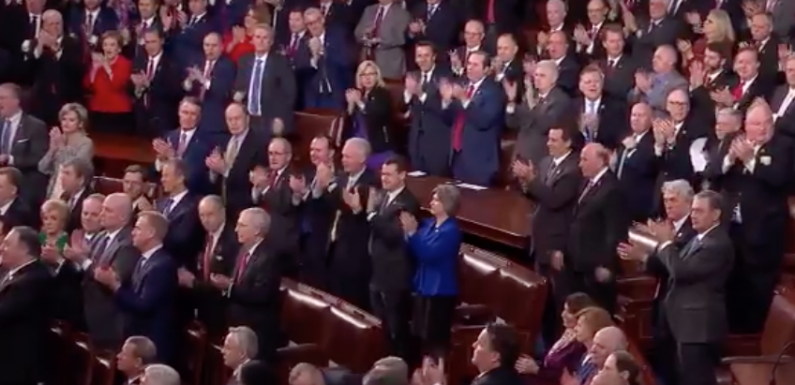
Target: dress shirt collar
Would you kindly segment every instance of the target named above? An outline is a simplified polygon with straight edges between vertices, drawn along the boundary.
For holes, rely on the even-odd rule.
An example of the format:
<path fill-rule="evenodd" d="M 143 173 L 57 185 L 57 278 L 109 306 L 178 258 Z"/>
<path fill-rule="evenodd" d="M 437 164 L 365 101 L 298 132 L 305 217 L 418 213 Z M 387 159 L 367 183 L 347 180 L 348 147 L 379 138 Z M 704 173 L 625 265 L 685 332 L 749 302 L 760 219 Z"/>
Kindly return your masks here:
<path fill-rule="evenodd" d="M 562 62 L 563 62 L 566 57 L 566 55 L 563 56 L 557 59 L 553 59 L 557 67 L 560 67 Z"/>
<path fill-rule="evenodd" d="M 173 208 L 177 206 L 182 199 L 187 195 L 188 191 L 187 189 L 183 191 L 171 197 L 170 196 L 171 201 L 171 205 L 170 209 L 173 210 Z"/>
<path fill-rule="evenodd" d="M 465 47 L 466 51 L 467 54 L 475 52 L 480 50 L 481 49 L 481 45 L 478 45 L 474 47 Z"/>
<path fill-rule="evenodd" d="M 719 69 L 717 70 L 712 72 L 707 75 L 707 78 L 709 82 L 713 82 L 716 79 L 723 73 L 723 69 Z"/>
<path fill-rule="evenodd" d="M 106 234 L 107 239 L 109 244 L 116 238 L 119 233 L 120 233 L 121 229 L 117 229 L 113 231 L 107 231 Z"/>
<path fill-rule="evenodd" d="M 157 67 L 162 56 L 162 51 L 157 54 L 153 56 L 150 56 L 148 60 L 154 63 L 153 66 L 156 67 Z"/>
<path fill-rule="evenodd" d="M 17 127 L 20 123 L 23 114 L 22 110 L 21 110 L 16 113 L 7 119 L 10 121 L 12 127 Z M 0 121 L 1 124 L 3 122 L 1 121 Z"/>
<path fill-rule="evenodd" d="M 405 186 L 402 186 L 397 189 L 392 191 L 387 192 L 386 197 L 386 205 L 388 205 L 395 201 L 396 197 L 405 189 Z"/>
<path fill-rule="evenodd" d="M 177 140 L 179 140 L 178 141 L 182 139 L 183 133 L 185 136 L 185 145 L 187 146 L 190 142 L 195 133 L 196 133 L 197 129 L 194 127 L 195 128 L 187 129 L 180 129 Z"/>
<path fill-rule="evenodd" d="M 689 214 L 688 214 L 677 220 L 673 221 L 674 230 L 675 234 L 679 232 L 682 228 L 687 220 L 689 220 Z"/>
<path fill-rule="evenodd" d="M 474 98 L 474 96 L 479 88 L 481 86 L 485 79 L 485 77 L 484 77 L 479 80 L 475 82 L 470 82 L 468 86 L 472 86 L 472 95 Z"/>
<path fill-rule="evenodd" d="M 355 174 L 351 174 L 348 179 L 348 186 L 346 187 L 350 187 L 356 184 L 363 174 L 367 168 L 363 168 L 363 169 Z"/>
<path fill-rule="evenodd" d="M 154 25 L 156 18 L 154 15 L 150 17 L 142 20 L 142 25 L 146 28 L 150 28 Z"/>
<path fill-rule="evenodd" d="M 262 61 L 264 65 L 265 63 L 266 62 L 268 57 L 268 53 L 266 52 L 265 54 L 259 55 L 255 53 L 255 61 Z"/>
<path fill-rule="evenodd" d="M 386 4 L 378 4 L 378 10 L 381 10 L 382 12 L 382 18 L 385 17 L 389 10 L 392 3 L 388 3 Z"/>
<path fill-rule="evenodd" d="M 592 25 L 591 30 L 592 31 L 599 31 L 604 23 L 604 20 L 603 20 L 598 23 L 594 25 Z M 596 37 L 595 36 L 591 38 L 595 40 Z"/>
<path fill-rule="evenodd" d="M 0 207 L 0 215 L 5 215 L 10 208 L 13 204 L 16 198 L 13 198 L 8 202 Z"/>
<path fill-rule="evenodd" d="M 243 366 L 250 361 L 250 359 L 246 358 L 243 362 L 234 369 L 233 374 L 233 378 L 237 378 Z"/>
<path fill-rule="evenodd" d="M 88 16 L 91 15 L 92 23 L 96 23 L 98 19 L 98 16 L 100 12 L 100 7 L 95 8 L 97 9 L 92 10 L 86 9 L 85 14 L 86 12 L 86 21 L 88 20 Z"/>
<path fill-rule="evenodd" d="M 749 80 L 742 83 L 743 85 L 742 90 L 742 94 L 745 95 L 752 84 L 754 83 L 758 76 L 758 74 L 756 74 Z"/>
<path fill-rule="evenodd" d="M 142 257 L 144 263 L 149 261 L 149 260 L 156 252 L 162 248 L 162 244 L 159 244 L 154 247 L 153 247 L 146 251 L 141 253 L 141 257 Z"/>
<path fill-rule="evenodd" d="M 19 266 L 9 271 L 8 272 L 6 276 L 7 280 L 7 281 L 13 279 L 13 276 L 19 272 L 22 269 L 27 266 L 31 264 L 35 261 L 35 259 L 26 262 Z"/>
<path fill-rule="evenodd" d="M 598 112 L 599 109 L 601 105 L 601 101 L 602 97 L 600 95 L 599 97 L 593 100 L 591 100 L 586 97 L 584 98 L 585 100 L 585 105 L 586 111 L 591 105 L 594 111 L 594 112 Z"/>
<path fill-rule="evenodd" d="M 220 239 L 221 236 L 225 228 L 226 223 L 224 221 L 211 235 L 214 241 L 214 243 L 217 243 L 218 239 Z"/>
<path fill-rule="evenodd" d="M 770 40 L 770 37 L 768 37 L 759 42 L 758 47 L 758 51 L 761 52 Z"/>
<path fill-rule="evenodd" d="M 714 229 L 719 226 L 719 223 L 714 225 L 705 231 L 696 235 L 699 241 L 703 241 L 703 238 L 710 232 Z"/>
<path fill-rule="evenodd" d="M 257 249 L 263 241 L 261 239 L 257 241 L 247 250 L 248 252 L 248 258 L 251 258 L 255 253 Z"/>
<path fill-rule="evenodd" d="M 594 185 L 598 183 L 599 181 L 605 174 L 609 169 L 608 167 L 605 167 L 600 171 L 592 178 L 590 182 Z"/>
<path fill-rule="evenodd" d="M 426 76 L 429 81 L 432 79 L 434 70 L 435 70 L 435 65 L 434 65 L 426 72 L 422 72 L 421 70 L 421 77 L 426 78 Z"/>
<path fill-rule="evenodd" d="M 564 29 L 565 23 L 562 23 L 554 27 L 550 27 L 549 33 L 551 33 L 561 31 Z"/>
<path fill-rule="evenodd" d="M 558 166 L 570 155 L 572 151 L 570 149 L 569 151 L 565 153 L 565 154 L 558 157 L 554 157 L 552 160 L 553 164 L 553 166 L 557 167 Z"/>

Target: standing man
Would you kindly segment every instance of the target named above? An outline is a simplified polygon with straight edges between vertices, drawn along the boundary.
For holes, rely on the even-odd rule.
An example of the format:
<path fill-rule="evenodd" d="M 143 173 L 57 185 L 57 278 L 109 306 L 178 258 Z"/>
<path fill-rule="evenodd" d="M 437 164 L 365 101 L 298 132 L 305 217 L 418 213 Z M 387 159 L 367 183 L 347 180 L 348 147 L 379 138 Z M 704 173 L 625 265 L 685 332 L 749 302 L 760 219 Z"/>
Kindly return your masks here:
<path fill-rule="evenodd" d="M 681 245 L 676 242 L 674 228 L 670 222 L 649 222 L 649 230 L 659 243 L 649 259 L 658 259 L 666 268 L 673 282 L 667 293 L 663 307 L 670 331 L 676 344 L 678 383 L 682 385 L 705 385 L 716 384 L 714 369 L 718 363 L 721 343 L 726 336 L 728 329 L 725 304 L 725 285 L 731 270 L 734 257 L 733 245 L 724 228 L 720 227 L 723 203 L 719 194 L 708 189 L 695 195 L 690 215 L 693 228 L 697 233 L 687 244 Z M 639 245 L 622 244 L 618 251 L 621 258 L 644 261 L 648 258 Z"/>
<path fill-rule="evenodd" d="M 51 290 L 52 279 L 49 269 L 38 259 L 41 253 L 41 248 L 36 231 L 28 227 L 13 227 L 0 246 L 2 254 L 2 267 L 5 272 L 0 283 L 0 372 L 2 376 L 0 384 L 37 384 L 45 379 L 47 356 L 51 319 L 49 309 L 42 304 L 48 303 Z"/>
<path fill-rule="evenodd" d="M 401 79 L 405 73 L 406 67 L 405 49 L 406 41 L 406 32 L 410 22 L 410 16 L 407 11 L 393 0 L 378 0 L 377 4 L 369 5 L 364 11 L 354 33 L 357 41 L 363 45 L 366 59 L 375 61 L 384 78 Z"/>

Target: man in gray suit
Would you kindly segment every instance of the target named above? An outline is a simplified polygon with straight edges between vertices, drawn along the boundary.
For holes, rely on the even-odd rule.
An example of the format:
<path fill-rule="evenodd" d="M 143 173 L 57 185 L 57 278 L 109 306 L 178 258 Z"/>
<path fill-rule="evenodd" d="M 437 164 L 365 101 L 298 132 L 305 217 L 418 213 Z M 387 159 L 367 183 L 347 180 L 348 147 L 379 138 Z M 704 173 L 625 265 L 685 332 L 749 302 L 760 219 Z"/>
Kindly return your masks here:
<path fill-rule="evenodd" d="M 379 0 L 378 3 L 367 7 L 357 25 L 355 31 L 356 40 L 364 46 L 367 59 L 374 60 L 379 67 L 384 78 L 402 79 L 405 73 L 406 65 L 405 53 L 406 33 L 410 19 L 409 13 L 395 0 Z"/>
<path fill-rule="evenodd" d="M 789 0 L 766 0 L 765 9 L 773 18 L 773 26 L 774 34 L 780 38 L 785 40 L 789 38 L 791 32 L 795 26 L 795 1 Z"/>
<path fill-rule="evenodd" d="M 650 222 L 647 230 L 659 243 L 649 258 L 656 258 L 665 266 L 669 275 L 669 287 L 664 300 L 665 321 L 676 344 L 678 385 L 716 385 L 714 370 L 718 363 L 721 344 L 728 330 L 725 302 L 725 285 L 734 260 L 734 247 L 725 229 L 720 226 L 722 201 L 720 194 L 709 189 L 697 194 L 693 201 L 690 216 L 693 228 L 698 234 L 683 246 L 675 242 L 675 232 L 670 222 Z M 647 260 L 640 244 L 621 244 L 617 251 L 621 258 L 643 261 Z"/>
<path fill-rule="evenodd" d="M 140 254 L 132 245 L 130 222 L 132 213 L 132 202 L 129 196 L 123 193 L 114 193 L 105 198 L 100 218 L 104 230 L 95 236 L 90 243 L 86 243 L 82 237 L 73 237 L 71 243 L 64 252 L 66 258 L 79 265 L 84 273 L 83 295 L 85 316 L 89 335 L 93 343 L 101 349 L 118 350 L 123 342 L 123 319 L 114 302 L 113 292 L 95 280 L 94 275 L 94 267 L 111 267 L 118 275 L 123 284 L 129 283 Z"/>
<path fill-rule="evenodd" d="M 646 72 L 640 69 L 635 76 L 635 87 L 630 91 L 629 96 L 630 105 L 640 101 L 648 103 L 656 113 L 664 113 L 666 110 L 666 100 L 669 93 L 673 90 L 679 88 L 684 89 L 688 89 L 689 83 L 676 69 L 678 54 L 674 47 L 668 45 L 664 45 L 657 48 L 652 59 L 653 72 Z"/>
<path fill-rule="evenodd" d="M 534 87 L 525 87 L 526 91 L 519 103 L 508 103 L 506 111 L 506 123 L 508 128 L 518 132 L 514 153 L 514 159 L 520 159 L 529 161 L 533 164 L 538 165 L 548 155 L 547 136 L 550 129 L 559 125 L 569 109 L 570 98 L 563 90 L 557 87 L 558 70 L 555 61 L 547 60 L 537 64 L 533 77 Z M 508 100 L 517 100 L 518 83 L 503 80 L 503 84 Z"/>
<path fill-rule="evenodd" d="M 48 130 L 44 122 L 24 112 L 21 107 L 20 94 L 20 87 L 14 84 L 7 83 L 0 85 L 0 166 L 11 166 L 19 169 L 23 176 L 20 186 L 22 196 L 31 207 L 39 207 L 46 195 L 47 177 L 38 170 L 38 164 L 48 151 L 49 145 L 49 137 Z"/>

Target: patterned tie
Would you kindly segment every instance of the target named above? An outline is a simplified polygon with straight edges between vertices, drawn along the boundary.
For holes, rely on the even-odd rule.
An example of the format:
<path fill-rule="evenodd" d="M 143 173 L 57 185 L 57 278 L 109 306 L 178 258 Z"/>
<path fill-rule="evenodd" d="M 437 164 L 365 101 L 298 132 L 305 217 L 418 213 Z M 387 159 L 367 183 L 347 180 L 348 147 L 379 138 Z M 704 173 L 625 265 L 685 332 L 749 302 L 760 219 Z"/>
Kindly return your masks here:
<path fill-rule="evenodd" d="M 252 78 L 251 93 L 249 96 L 248 111 L 253 116 L 261 116 L 261 95 L 264 64 L 264 59 L 261 58 L 256 60 Z"/>
<path fill-rule="evenodd" d="M 735 101 L 736 102 L 742 99 L 744 93 L 744 89 L 746 82 L 742 80 L 740 80 L 740 81 L 736 87 L 732 90 L 732 95 Z"/>
<path fill-rule="evenodd" d="M 185 130 L 182 130 L 181 135 L 180 133 L 179 141 L 177 149 L 177 157 L 181 159 L 183 156 L 188 145 L 188 139 L 187 134 Z"/>
<path fill-rule="evenodd" d="M 94 25 L 95 21 L 94 19 L 94 15 L 91 13 L 87 13 L 86 18 L 86 22 L 85 26 L 87 35 L 93 35 Z"/>
<path fill-rule="evenodd" d="M 208 81 L 211 80 L 211 77 L 214 65 L 214 61 L 210 60 L 207 60 L 203 74 L 203 78 Z M 200 89 L 200 93 L 199 97 L 203 100 L 207 91 L 209 91 L 204 87 L 204 83 Z"/>
<path fill-rule="evenodd" d="M 154 57 L 150 57 L 148 63 L 146 73 L 147 79 L 152 80 L 154 76 L 155 70 L 155 61 Z"/>
<path fill-rule="evenodd" d="M 376 37 L 379 36 L 379 32 L 381 24 L 385 15 L 385 10 L 387 8 L 383 6 L 379 6 L 376 16 L 374 20 L 372 33 L 372 37 Z"/>
<path fill-rule="evenodd" d="M 230 140 L 229 144 L 225 153 L 225 158 L 224 156 L 225 163 L 227 168 L 231 168 L 235 161 L 239 151 L 240 143 L 240 138 L 237 136 L 233 136 Z"/>
<path fill-rule="evenodd" d="M 299 34 L 295 33 L 292 38 L 288 51 L 289 56 L 294 56 L 297 50 L 298 46 L 299 38 Z"/>
<path fill-rule="evenodd" d="M 98 240 L 94 253 L 94 259 L 98 261 L 99 265 L 104 267 L 110 264 L 109 263 L 106 253 L 107 247 L 109 243 L 109 237 L 107 233 L 102 235 L 101 239 Z"/>

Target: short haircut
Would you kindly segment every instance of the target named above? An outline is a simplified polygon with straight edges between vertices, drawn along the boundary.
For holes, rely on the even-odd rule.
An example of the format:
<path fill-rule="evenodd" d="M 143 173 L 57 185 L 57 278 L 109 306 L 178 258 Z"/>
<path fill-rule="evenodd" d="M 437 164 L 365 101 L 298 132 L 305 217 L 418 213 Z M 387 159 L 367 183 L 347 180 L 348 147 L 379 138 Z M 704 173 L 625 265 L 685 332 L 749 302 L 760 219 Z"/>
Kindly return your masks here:
<path fill-rule="evenodd" d="M 49 199 L 43 203 L 40 210 L 43 212 L 56 212 L 61 219 L 64 223 L 68 220 L 70 213 L 70 208 L 68 204 L 64 201 L 60 199 Z"/>
<path fill-rule="evenodd" d="M 21 96 L 21 91 L 22 93 L 21 87 L 16 84 L 12 83 L 2 83 L 4 84 L 0 84 L 0 89 L 8 90 L 11 94 L 11 96 L 19 100 Z"/>
<path fill-rule="evenodd" d="M 409 368 L 406 362 L 402 358 L 394 356 L 388 356 L 378 360 L 373 364 L 372 368 L 384 368 L 393 371 L 397 375 L 401 376 L 405 379 L 408 379 L 409 375 Z"/>
<path fill-rule="evenodd" d="M 609 327 L 614 325 L 613 319 L 605 309 L 597 306 L 591 306 L 583 309 L 578 312 L 575 315 L 578 320 L 582 318 L 585 324 L 590 328 L 592 333 L 595 333 L 604 328 Z"/>
<path fill-rule="evenodd" d="M 213 194 L 203 197 L 201 201 L 209 202 L 218 208 L 223 211 L 225 211 L 225 205 L 221 196 Z"/>
<path fill-rule="evenodd" d="M 484 68 L 487 68 L 491 65 L 490 61 L 490 57 L 489 53 L 483 50 L 477 50 L 473 52 L 472 52 L 468 55 L 468 59 L 474 56 L 480 56 L 482 59 Z"/>
<path fill-rule="evenodd" d="M 706 200 L 711 210 L 722 210 L 723 204 L 723 199 L 720 193 L 712 190 L 704 190 L 695 195 L 696 199 Z"/>
<path fill-rule="evenodd" d="M 8 166 L 6 167 L 0 167 L 0 176 L 4 176 L 8 179 L 9 183 L 18 188 L 19 188 L 22 177 L 22 173 L 17 168 Z"/>
<path fill-rule="evenodd" d="M 408 162 L 404 156 L 397 154 L 390 156 L 390 157 L 384 161 L 383 165 L 392 165 L 396 166 L 397 171 L 401 173 L 408 171 Z"/>
<path fill-rule="evenodd" d="M 82 158 L 75 157 L 71 159 L 64 162 L 62 167 L 70 167 L 76 172 L 76 176 L 83 179 L 84 185 L 88 185 L 91 181 L 93 177 L 94 173 L 94 167 L 90 161 Z"/>
<path fill-rule="evenodd" d="M 594 74 L 598 75 L 600 80 L 604 80 L 604 74 L 602 70 L 597 65 L 593 64 L 587 66 L 583 68 L 580 74 L 580 78 L 587 74 Z"/>
<path fill-rule="evenodd" d="M 345 146 L 349 144 L 358 148 L 363 152 L 365 157 L 369 157 L 372 149 L 370 143 L 365 138 L 354 137 L 349 139 L 345 142 Z"/>
<path fill-rule="evenodd" d="M 733 45 L 726 42 L 721 41 L 719 42 L 712 42 L 707 44 L 706 49 L 707 50 L 717 53 L 722 59 L 726 59 L 731 58 L 732 55 Z"/>
<path fill-rule="evenodd" d="M 137 164 L 133 164 L 126 167 L 124 171 L 124 174 L 131 173 L 137 173 L 141 175 L 143 180 L 143 181 L 147 181 L 147 173 L 143 166 Z"/>
<path fill-rule="evenodd" d="M 408 378 L 399 372 L 386 367 L 379 366 L 372 369 L 365 375 L 362 381 L 362 385 L 408 385 Z"/>
<path fill-rule="evenodd" d="M 257 223 L 253 224 L 259 228 L 260 235 L 266 235 L 269 231 L 271 222 L 271 218 L 267 211 L 259 207 L 252 207 L 244 210 L 240 213 L 241 218 L 244 214 L 249 216 Z"/>
<path fill-rule="evenodd" d="M 172 158 L 165 160 L 162 164 L 163 169 L 167 166 L 172 167 L 177 176 L 187 177 L 188 169 L 187 163 L 183 160 L 178 158 Z"/>
<path fill-rule="evenodd" d="M 445 184 L 440 184 L 433 190 L 448 216 L 454 216 L 460 207 L 460 190 L 455 185 Z"/>
<path fill-rule="evenodd" d="M 592 307 L 597 306 L 595 301 L 588 294 L 581 292 L 576 292 L 569 295 L 565 298 L 564 302 L 568 309 L 571 314 L 576 314 L 588 307 Z"/>
<path fill-rule="evenodd" d="M 256 333 L 250 328 L 246 326 L 239 326 L 235 327 L 229 327 L 228 336 L 234 337 L 241 348 L 245 353 L 247 358 L 252 358 L 257 356 L 258 352 L 258 338 Z"/>
<path fill-rule="evenodd" d="M 154 229 L 155 237 L 156 238 L 162 241 L 165 238 L 168 231 L 168 219 L 160 213 L 156 211 L 143 211 L 138 214 L 139 218 L 144 220 Z"/>
<path fill-rule="evenodd" d="M 490 348 L 500 354 L 500 365 L 503 367 L 513 367 L 520 354 L 520 342 L 516 331 L 511 325 L 493 322 L 488 324 L 485 329 L 489 340 Z"/>
<path fill-rule="evenodd" d="M 239 374 L 240 378 L 240 385 L 274 384 L 278 382 L 274 375 L 272 368 L 263 362 L 256 360 L 252 360 L 245 363 L 241 366 Z"/>
<path fill-rule="evenodd" d="M 144 373 L 148 381 L 151 381 L 152 384 L 161 385 L 181 385 L 180 377 L 178 372 L 170 366 L 162 364 L 152 364 L 147 366 Z"/>
<path fill-rule="evenodd" d="M 291 369 L 289 376 L 289 383 L 292 384 L 300 378 L 304 376 L 309 376 L 312 380 L 311 382 L 314 384 L 320 383 L 323 379 L 322 372 L 315 365 L 305 362 L 301 362 Z"/>
<path fill-rule="evenodd" d="M 759 61 L 759 51 L 753 46 L 746 46 L 739 48 L 739 49 L 735 55 L 735 58 L 744 53 L 747 53 L 752 54 L 755 60 Z"/>
<path fill-rule="evenodd" d="M 415 49 L 421 47 L 425 48 L 429 48 L 434 55 L 436 54 L 436 50 L 432 42 L 425 40 L 423 40 L 415 44 Z"/>
<path fill-rule="evenodd" d="M 157 356 L 157 350 L 153 341 L 144 336 L 130 336 L 124 343 L 132 346 L 133 354 L 139 359 L 140 359 L 143 365 L 148 365 L 156 362 Z"/>
<path fill-rule="evenodd" d="M 58 115 L 59 119 L 63 119 L 64 116 L 69 113 L 74 113 L 77 117 L 79 124 L 79 129 L 85 129 L 88 122 L 88 112 L 86 108 L 82 105 L 78 103 L 67 103 L 61 107 Z"/>
<path fill-rule="evenodd" d="M 641 371 L 641 367 L 632 355 L 632 354 L 624 350 L 620 350 L 610 354 L 615 357 L 617 369 L 619 373 L 626 372 L 628 379 L 628 384 L 633 385 L 638 384 Z"/>
<path fill-rule="evenodd" d="M 687 199 L 691 201 L 694 195 L 694 190 L 690 183 L 686 180 L 682 179 L 673 180 L 664 182 L 661 188 L 662 193 L 668 192 Z"/>
<path fill-rule="evenodd" d="M 321 134 L 318 134 L 313 137 L 313 141 L 316 140 L 322 140 L 326 141 L 328 149 L 331 150 L 335 150 L 334 142 L 332 138 L 327 134 L 323 133 L 319 133 Z"/>
<path fill-rule="evenodd" d="M 154 26 L 150 26 L 150 27 L 146 29 L 143 33 L 143 36 L 148 35 L 152 35 L 156 36 L 159 40 L 164 40 L 164 33 L 160 31 L 160 29 Z"/>
<path fill-rule="evenodd" d="M 196 97 L 190 96 L 186 96 L 182 98 L 180 102 L 180 106 L 183 104 L 188 104 L 193 106 L 197 108 L 201 111 L 202 106 L 201 101 Z M 209 33 L 212 34 L 216 34 L 214 33 Z"/>
<path fill-rule="evenodd" d="M 17 233 L 20 243 L 26 248 L 28 255 L 34 257 L 38 258 L 41 254 L 42 245 L 37 231 L 30 227 L 26 226 L 15 226 L 10 230 Z"/>
<path fill-rule="evenodd" d="M 624 37 L 624 33 L 623 28 L 621 25 L 614 23 L 603 25 L 601 33 L 601 37 L 603 41 L 607 39 L 607 35 L 610 33 L 611 34 L 615 34 L 619 35 L 623 38 Z"/>

